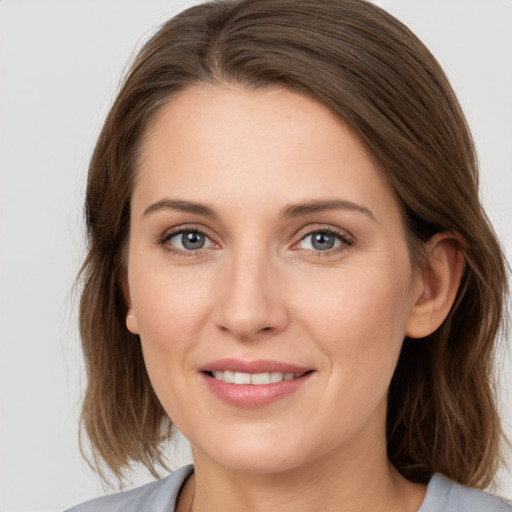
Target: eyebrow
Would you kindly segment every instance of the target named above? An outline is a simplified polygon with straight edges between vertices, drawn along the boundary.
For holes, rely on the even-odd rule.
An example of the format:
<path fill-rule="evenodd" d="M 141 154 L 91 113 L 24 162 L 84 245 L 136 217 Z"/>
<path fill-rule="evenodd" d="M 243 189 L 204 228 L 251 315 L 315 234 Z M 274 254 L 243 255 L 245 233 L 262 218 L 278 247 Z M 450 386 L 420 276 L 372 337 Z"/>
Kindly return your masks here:
<path fill-rule="evenodd" d="M 307 215 L 313 213 L 334 210 L 343 210 L 359 212 L 364 214 L 374 221 L 376 221 L 375 217 L 371 211 L 367 208 L 354 202 L 338 199 L 332 199 L 330 200 L 316 200 L 293 204 L 287 206 L 281 211 L 280 216 L 282 218 L 290 218 Z"/>
<path fill-rule="evenodd" d="M 203 204 L 190 201 L 165 198 L 165 199 L 160 200 L 146 208 L 143 215 L 146 216 L 158 211 L 165 210 L 175 210 L 204 216 L 213 218 L 217 216 L 212 208 Z"/>
<path fill-rule="evenodd" d="M 278 216 L 281 218 L 292 218 L 330 210 L 342 210 L 359 212 L 364 214 L 374 221 L 376 220 L 372 212 L 366 207 L 350 201 L 339 199 L 332 199 L 330 200 L 315 200 L 291 204 L 283 208 Z M 146 208 L 143 215 L 146 216 L 158 211 L 167 210 L 173 210 L 200 215 L 212 218 L 216 218 L 217 216 L 213 208 L 204 204 L 190 201 L 165 198 L 154 203 Z"/>

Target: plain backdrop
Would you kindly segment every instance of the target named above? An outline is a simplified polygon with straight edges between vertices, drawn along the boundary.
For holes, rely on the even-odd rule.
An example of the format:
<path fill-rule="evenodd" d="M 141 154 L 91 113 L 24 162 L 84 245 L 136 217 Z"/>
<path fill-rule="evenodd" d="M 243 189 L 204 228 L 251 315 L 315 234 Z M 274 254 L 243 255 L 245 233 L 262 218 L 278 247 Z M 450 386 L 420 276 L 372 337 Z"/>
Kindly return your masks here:
<path fill-rule="evenodd" d="M 124 70 L 134 52 L 166 18 L 195 2 L 152 0 L 0 0 L 0 512 L 55 512 L 104 492 L 99 482 L 80 457 L 77 436 L 79 405 L 84 383 L 76 321 L 76 302 L 70 289 L 84 253 L 82 206 L 87 164 L 95 140 Z M 482 168 L 481 194 L 510 260 L 512 253 L 512 0 L 383 0 L 375 1 L 407 24 L 420 36 L 445 68 L 464 108 L 475 137 Z M 180 441 L 170 457 L 176 467 L 190 459 L 186 443 Z M 501 471 L 501 493 L 512 498 L 512 472 Z M 510 394 L 504 394 L 502 407 L 508 433 L 512 435 Z M 512 367 L 505 352 L 500 361 L 505 370 L 504 390 L 512 388 Z M 134 485 L 150 479 L 142 473 L 135 474 Z"/>

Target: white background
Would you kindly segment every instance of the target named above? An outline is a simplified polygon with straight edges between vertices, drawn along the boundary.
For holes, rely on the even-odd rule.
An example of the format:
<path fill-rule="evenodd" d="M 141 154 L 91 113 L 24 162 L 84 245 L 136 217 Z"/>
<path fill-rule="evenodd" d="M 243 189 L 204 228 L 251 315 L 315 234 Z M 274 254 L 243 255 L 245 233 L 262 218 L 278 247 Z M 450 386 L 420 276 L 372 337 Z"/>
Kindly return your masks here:
<path fill-rule="evenodd" d="M 0 0 L 0 512 L 55 512 L 104 492 L 97 480 L 80 458 L 77 440 L 77 425 L 83 380 L 72 287 L 83 253 L 82 203 L 88 158 L 125 66 L 135 50 L 161 22 L 193 2 L 153 0 Z M 382 0 L 377 2 L 411 27 L 420 36 L 444 66 L 464 108 L 476 140 L 482 167 L 482 196 L 510 260 L 512 252 L 512 0 Z M 501 493 L 512 498 L 512 473 L 501 472 Z M 504 387 L 512 388 L 511 363 L 506 357 Z M 187 460 L 187 448 L 179 448 L 176 466 Z M 511 411 L 511 397 L 503 396 L 503 411 Z M 507 431 L 512 435 L 511 416 L 507 414 Z M 138 484 L 148 478 L 139 474 L 135 480 Z"/>

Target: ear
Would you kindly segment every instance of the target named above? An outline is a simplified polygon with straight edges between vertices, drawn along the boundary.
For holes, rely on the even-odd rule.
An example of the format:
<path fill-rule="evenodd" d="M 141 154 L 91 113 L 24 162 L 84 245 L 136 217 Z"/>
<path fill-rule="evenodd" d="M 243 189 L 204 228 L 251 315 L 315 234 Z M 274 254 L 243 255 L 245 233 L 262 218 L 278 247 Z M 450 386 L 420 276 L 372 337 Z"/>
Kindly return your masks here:
<path fill-rule="evenodd" d="M 441 233 L 432 237 L 426 245 L 426 249 L 428 261 L 424 269 L 420 273 L 413 297 L 414 303 L 409 315 L 406 326 L 406 336 L 413 338 L 422 338 L 434 332 L 442 323 L 448 315 L 455 299 L 464 270 L 464 259 L 461 248 L 465 244 L 459 235 L 451 233 Z"/>
<path fill-rule="evenodd" d="M 131 333 L 135 334 L 139 334 L 138 324 L 132 304 L 128 281 L 127 276 L 124 276 L 121 283 L 122 290 L 126 305 L 128 309 L 126 319 L 126 324 L 127 328 Z"/>

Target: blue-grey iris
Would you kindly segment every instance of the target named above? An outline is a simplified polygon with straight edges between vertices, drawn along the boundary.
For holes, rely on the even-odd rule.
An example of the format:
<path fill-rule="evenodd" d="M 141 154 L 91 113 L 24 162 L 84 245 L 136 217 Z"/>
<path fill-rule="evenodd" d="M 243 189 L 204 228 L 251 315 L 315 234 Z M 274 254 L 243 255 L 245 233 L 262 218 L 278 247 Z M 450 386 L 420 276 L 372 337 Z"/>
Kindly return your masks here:
<path fill-rule="evenodd" d="M 332 235 L 324 233 L 316 233 L 312 235 L 312 246 L 317 250 L 324 250 L 333 249 L 335 242 L 335 237 Z"/>
<path fill-rule="evenodd" d="M 203 248 L 205 241 L 205 237 L 203 234 L 196 232 L 183 232 L 182 235 L 182 239 L 181 241 L 184 248 L 190 250 L 197 250 Z"/>

